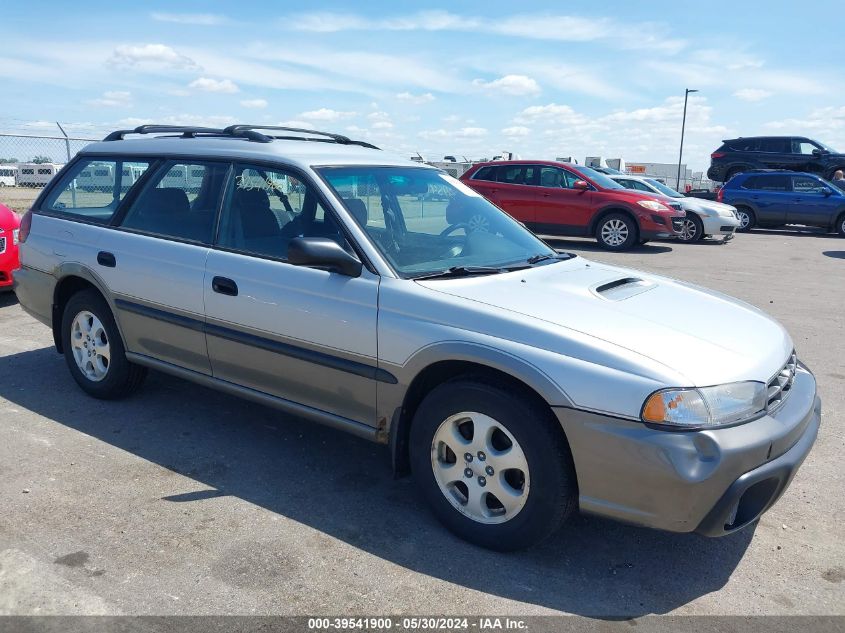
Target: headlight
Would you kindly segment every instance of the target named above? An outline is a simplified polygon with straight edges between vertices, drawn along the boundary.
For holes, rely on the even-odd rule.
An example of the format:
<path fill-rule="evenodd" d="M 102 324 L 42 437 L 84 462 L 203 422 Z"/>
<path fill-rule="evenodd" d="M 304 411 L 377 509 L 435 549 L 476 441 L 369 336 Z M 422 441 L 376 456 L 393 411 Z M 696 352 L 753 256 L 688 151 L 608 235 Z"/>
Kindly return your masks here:
<path fill-rule="evenodd" d="M 13 233 L 13 244 L 16 245 L 19 243 L 19 229 L 14 229 L 12 233 Z"/>
<path fill-rule="evenodd" d="M 655 392 L 644 403 L 641 416 L 644 422 L 674 426 L 680 428 L 706 428 L 731 424 L 750 419 L 765 410 L 767 399 L 767 389 L 765 383 L 748 381 L 701 388 L 688 388 L 666 389 Z"/>
<path fill-rule="evenodd" d="M 667 211 L 671 210 L 668 207 L 657 201 L 651 200 L 640 200 L 636 202 L 641 206 L 647 209 L 654 211 Z"/>

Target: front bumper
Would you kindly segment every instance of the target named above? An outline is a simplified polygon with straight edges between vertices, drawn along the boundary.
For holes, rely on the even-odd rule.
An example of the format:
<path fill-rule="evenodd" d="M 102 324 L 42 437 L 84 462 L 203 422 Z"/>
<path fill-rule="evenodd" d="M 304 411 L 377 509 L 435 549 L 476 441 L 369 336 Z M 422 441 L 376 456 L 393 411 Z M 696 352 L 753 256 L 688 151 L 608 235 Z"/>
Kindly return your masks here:
<path fill-rule="evenodd" d="M 717 235 L 732 236 L 740 224 L 739 220 L 734 217 L 728 217 L 715 215 L 709 216 L 699 215 L 703 225 L 703 231 L 705 235 Z"/>
<path fill-rule="evenodd" d="M 556 408 L 555 412 L 569 440 L 578 479 L 580 507 L 582 511 L 623 521 L 675 532 L 699 532 L 712 537 L 733 532 L 754 521 L 780 497 L 811 448 L 819 428 L 821 407 L 814 376 L 802 366 L 797 373 L 789 396 L 777 411 L 754 421 L 726 428 L 697 431 L 669 431 L 650 428 L 641 423 L 570 409 Z"/>
<path fill-rule="evenodd" d="M 14 278 L 13 271 L 19 267 L 17 248 L 15 246 L 14 250 L 10 250 L 0 254 L 0 289 L 4 289 L 11 288 L 14 283 Z"/>

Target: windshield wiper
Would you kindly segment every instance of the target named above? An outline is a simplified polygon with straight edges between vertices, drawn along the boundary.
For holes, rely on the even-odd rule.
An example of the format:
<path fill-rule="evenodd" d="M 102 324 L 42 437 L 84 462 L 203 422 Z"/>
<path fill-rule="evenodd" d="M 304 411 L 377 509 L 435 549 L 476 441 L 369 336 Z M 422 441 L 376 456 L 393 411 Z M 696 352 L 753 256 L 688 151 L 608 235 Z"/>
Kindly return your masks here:
<path fill-rule="evenodd" d="M 428 273 L 413 277 L 414 280 L 420 280 L 440 278 L 446 278 L 465 277 L 477 275 L 483 275 L 498 274 L 525 269 L 527 266 L 495 267 L 473 266 L 453 266 L 446 270 L 430 273 Z"/>
<path fill-rule="evenodd" d="M 554 254 L 540 254 L 530 257 L 526 260 L 529 264 L 533 265 L 542 261 L 553 259 L 561 261 L 567 260 L 576 257 L 576 254 L 566 253 L 556 253 Z"/>

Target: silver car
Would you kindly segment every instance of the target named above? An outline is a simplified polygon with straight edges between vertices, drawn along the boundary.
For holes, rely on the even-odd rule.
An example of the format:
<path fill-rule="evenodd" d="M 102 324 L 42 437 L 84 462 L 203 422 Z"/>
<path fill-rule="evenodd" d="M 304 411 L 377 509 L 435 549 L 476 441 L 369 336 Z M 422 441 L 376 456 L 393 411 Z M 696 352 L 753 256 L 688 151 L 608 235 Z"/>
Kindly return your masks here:
<path fill-rule="evenodd" d="M 814 443 L 821 418 L 814 376 L 798 359 L 790 336 L 777 322 L 750 305 L 678 281 L 597 263 L 554 250 L 472 190 L 438 169 L 400 159 L 342 136 L 304 130 L 237 126 L 224 129 L 145 127 L 117 132 L 83 150 L 40 196 L 23 221 L 17 291 L 21 306 L 49 327 L 75 381 L 87 394 L 104 399 L 123 397 L 138 389 L 148 369 L 163 371 L 388 445 L 396 472 L 411 472 L 423 497 L 446 526 L 467 540 L 502 551 L 525 547 L 549 536 L 576 510 L 670 531 L 724 535 L 753 522 L 780 497 Z M 78 176 L 91 166 L 111 175 L 111 180 L 84 190 Z"/>
<path fill-rule="evenodd" d="M 677 237 L 680 241 L 697 242 L 707 236 L 722 236 L 725 243 L 733 238 L 741 223 L 736 210 L 733 206 L 714 201 L 684 195 L 653 178 L 622 174 L 610 176 L 613 180 L 627 188 L 672 198 L 686 211 L 687 216 Z"/>

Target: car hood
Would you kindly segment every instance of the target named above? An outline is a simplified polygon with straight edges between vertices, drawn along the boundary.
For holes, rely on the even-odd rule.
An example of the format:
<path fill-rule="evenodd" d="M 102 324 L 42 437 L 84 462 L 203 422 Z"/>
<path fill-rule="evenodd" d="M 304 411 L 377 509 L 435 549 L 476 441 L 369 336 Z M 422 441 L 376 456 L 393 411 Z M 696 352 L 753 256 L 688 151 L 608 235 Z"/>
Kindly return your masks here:
<path fill-rule="evenodd" d="M 732 214 L 735 210 L 734 206 L 714 201 L 691 197 L 687 197 L 682 200 L 692 202 L 698 208 L 723 214 Z"/>
<path fill-rule="evenodd" d="M 457 279 L 430 280 L 418 283 L 432 290 L 470 300 L 532 320 L 540 320 L 560 327 L 561 350 L 550 350 L 565 353 L 567 333 L 588 335 L 642 356 L 644 369 L 652 363 L 655 375 L 665 375 L 667 369 L 685 380 L 684 386 L 704 386 L 742 380 L 768 381 L 783 365 L 794 347 L 790 336 L 780 324 L 757 308 L 719 293 L 643 272 L 595 263 L 580 258 L 507 274 Z M 520 318 L 529 327 L 531 322 Z"/>

